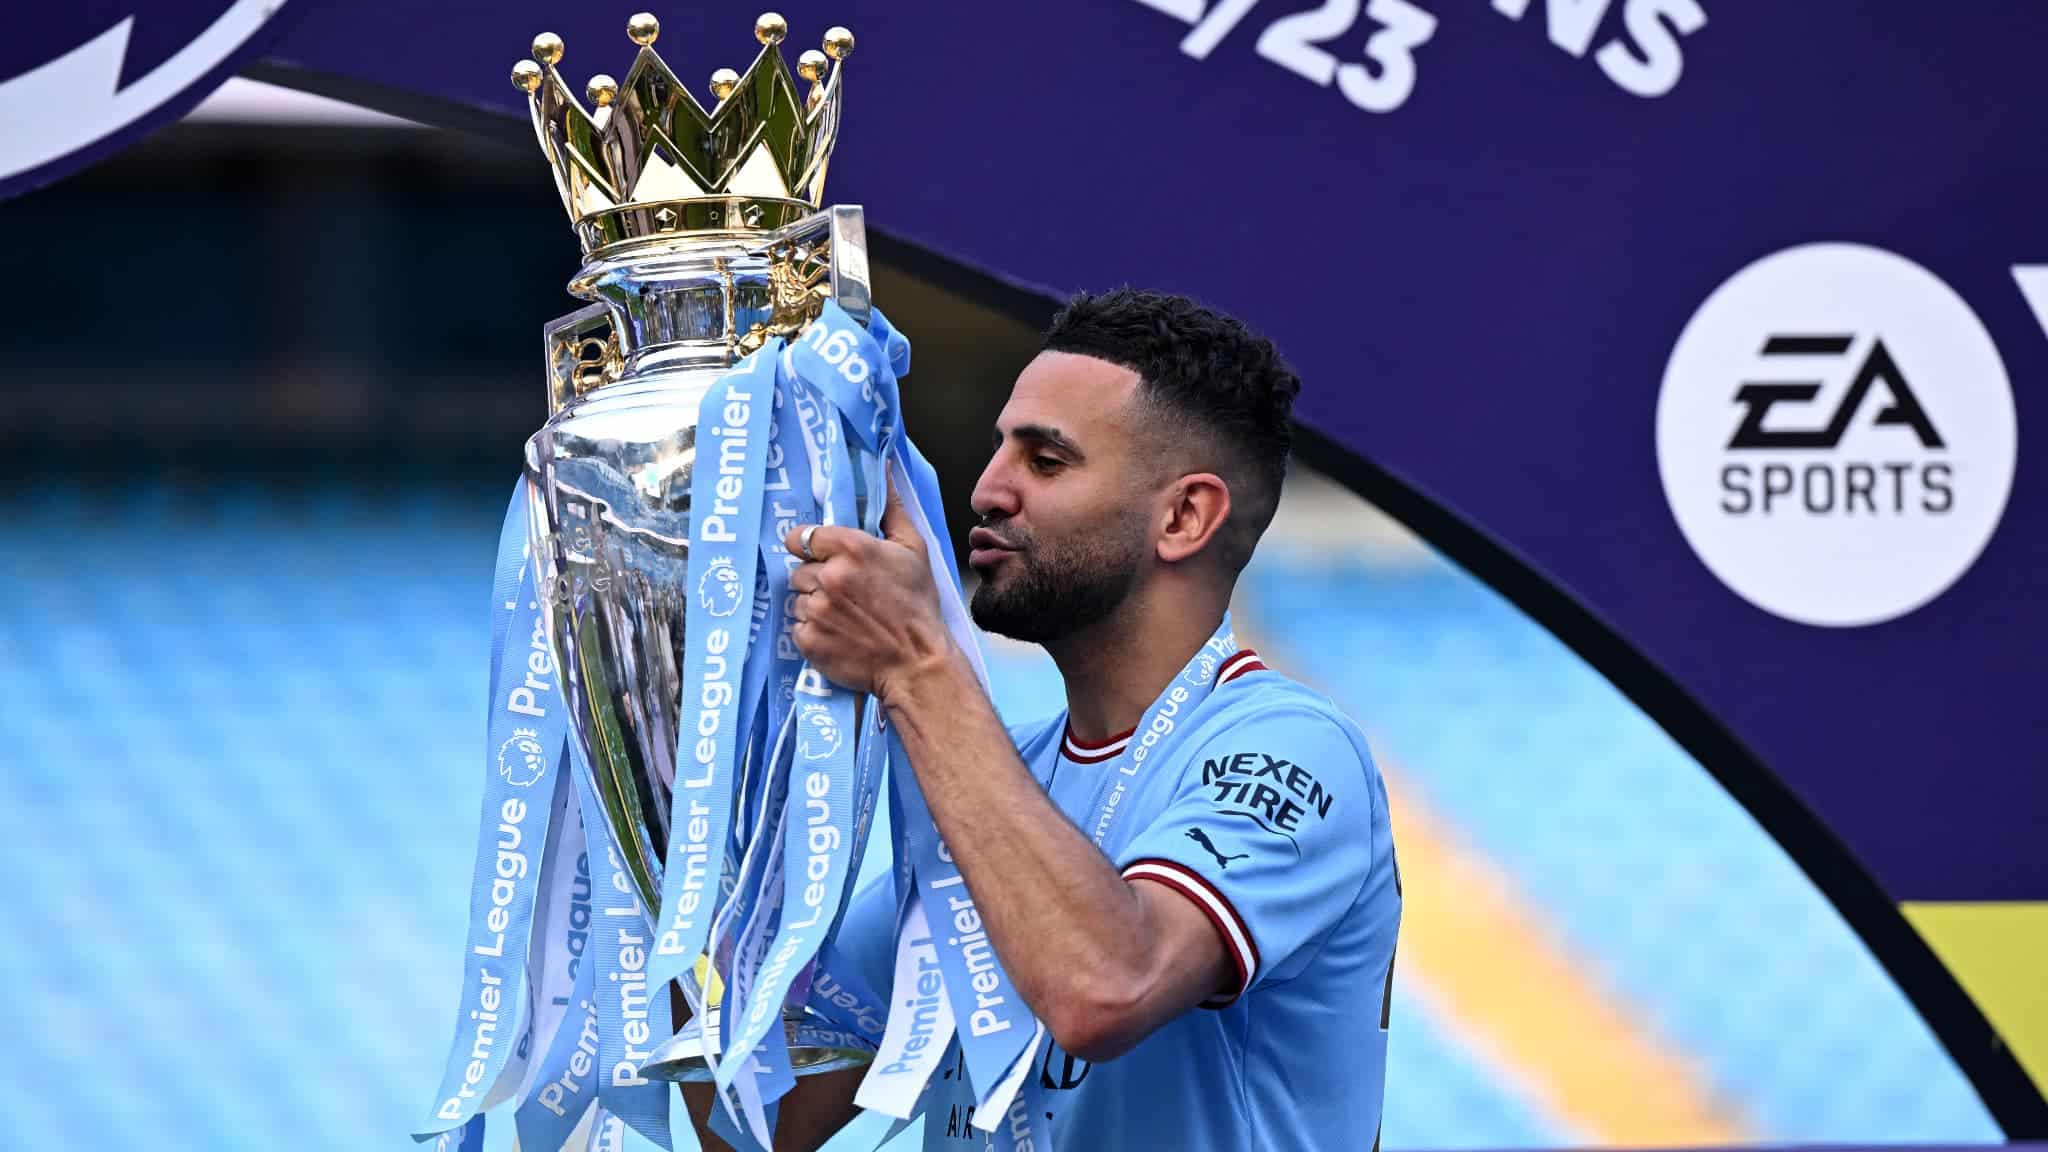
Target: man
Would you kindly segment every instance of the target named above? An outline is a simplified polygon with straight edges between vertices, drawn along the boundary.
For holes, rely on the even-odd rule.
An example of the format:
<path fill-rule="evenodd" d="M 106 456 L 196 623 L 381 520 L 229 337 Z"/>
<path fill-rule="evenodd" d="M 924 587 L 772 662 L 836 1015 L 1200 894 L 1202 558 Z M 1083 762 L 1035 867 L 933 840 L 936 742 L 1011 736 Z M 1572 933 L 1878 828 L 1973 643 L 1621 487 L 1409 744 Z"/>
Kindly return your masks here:
<path fill-rule="evenodd" d="M 1401 903 L 1383 786 L 1359 731 L 1330 704 L 1243 651 L 1204 664 L 1205 644 L 1224 619 L 1236 579 L 1274 512 L 1286 466 L 1296 379 L 1266 340 L 1184 298 L 1126 290 L 1076 298 L 1055 317 L 1041 353 L 1020 375 L 995 430 L 994 454 L 975 489 L 968 564 L 981 579 L 970 606 L 980 627 L 1045 647 L 1065 680 L 1066 714 L 1007 731 L 945 627 L 920 539 L 893 498 L 881 540 L 832 526 L 791 532 L 788 547 L 814 559 L 793 571 L 795 643 L 834 682 L 873 692 L 900 733 L 915 774 L 1007 974 L 1058 1045 L 1040 1067 L 1060 1149 L 1361 1149 L 1376 1141 L 1383 1087 L 1388 997 Z M 1209 693 L 1186 715 L 1166 762 L 1145 765 L 1166 790 L 1110 857 L 1090 838 L 1101 799 L 1162 692 L 1183 676 Z M 874 989 L 889 988 L 895 901 L 886 881 L 856 900 L 838 939 Z M 848 1115 L 851 1077 L 802 1089 L 784 1104 L 778 1146 L 810 1146 Z M 926 1149 L 980 1147 L 956 1053 L 926 1112 Z"/>

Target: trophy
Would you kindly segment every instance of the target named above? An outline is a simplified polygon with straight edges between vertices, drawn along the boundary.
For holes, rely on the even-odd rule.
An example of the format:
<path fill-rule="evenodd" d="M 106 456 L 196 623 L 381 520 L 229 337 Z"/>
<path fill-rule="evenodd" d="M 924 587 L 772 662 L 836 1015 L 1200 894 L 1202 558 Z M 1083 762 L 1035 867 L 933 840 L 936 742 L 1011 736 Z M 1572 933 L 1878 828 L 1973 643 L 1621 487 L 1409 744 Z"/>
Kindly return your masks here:
<path fill-rule="evenodd" d="M 649 13 L 632 16 L 627 33 L 641 48 L 623 83 L 601 74 L 589 80 L 587 112 L 558 72 L 564 42 L 545 32 L 513 70 L 581 245 L 584 263 L 568 290 L 594 303 L 545 327 L 549 418 L 526 445 L 531 547 L 578 757 L 604 821 L 645 908 L 659 910 L 676 772 L 693 474 L 699 401 L 727 370 L 772 337 L 793 338 L 832 300 L 863 325 L 871 315 L 863 217 L 858 207 L 822 207 L 822 186 L 840 118 L 841 74 L 854 37 L 836 26 L 797 65 L 809 92 L 801 94 L 777 47 L 788 32 L 782 16 L 767 12 L 754 25 L 762 49 L 744 74 L 721 68 L 710 77 L 708 112 L 654 50 L 660 24 Z M 814 1073 L 866 1063 L 873 1054 L 794 1006 L 782 1020 L 794 1070 Z M 700 1043 L 716 1034 L 715 986 L 700 1019 L 656 1052 L 642 1074 L 671 1081 L 709 1078 Z"/>

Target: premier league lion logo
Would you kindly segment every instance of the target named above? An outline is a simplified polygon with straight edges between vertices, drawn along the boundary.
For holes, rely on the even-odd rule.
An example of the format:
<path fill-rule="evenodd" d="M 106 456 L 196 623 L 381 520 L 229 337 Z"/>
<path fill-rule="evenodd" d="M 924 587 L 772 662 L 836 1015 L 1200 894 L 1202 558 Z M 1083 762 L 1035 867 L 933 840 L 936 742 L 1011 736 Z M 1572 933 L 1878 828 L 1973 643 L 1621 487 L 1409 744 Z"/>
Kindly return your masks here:
<path fill-rule="evenodd" d="M 730 557 L 719 556 L 711 559 L 698 587 L 698 597 L 701 605 L 711 616 L 719 618 L 729 617 L 737 610 L 742 598 L 741 580 Z"/>
<path fill-rule="evenodd" d="M 531 786 L 545 774 L 547 766 L 546 754 L 539 741 L 537 729 L 522 727 L 515 729 L 511 737 L 500 747 L 497 757 L 498 771 L 511 785 L 523 788 Z"/>
<path fill-rule="evenodd" d="M 1197 686 L 1208 684 L 1213 677 L 1218 666 L 1218 659 L 1213 652 L 1205 649 L 1199 655 L 1192 679 Z"/>
<path fill-rule="evenodd" d="M 835 753 L 841 746 L 842 734 L 837 721 L 824 704 L 810 704 L 804 706 L 799 716 L 799 747 L 804 759 L 811 761 L 821 760 Z"/>

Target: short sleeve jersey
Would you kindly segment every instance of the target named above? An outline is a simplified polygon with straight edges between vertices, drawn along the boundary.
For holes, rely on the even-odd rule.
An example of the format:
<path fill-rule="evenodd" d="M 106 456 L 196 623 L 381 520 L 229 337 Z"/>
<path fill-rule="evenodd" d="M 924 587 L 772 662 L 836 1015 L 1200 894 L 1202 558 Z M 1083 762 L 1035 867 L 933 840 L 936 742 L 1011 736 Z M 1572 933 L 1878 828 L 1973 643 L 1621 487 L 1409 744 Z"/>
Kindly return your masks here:
<path fill-rule="evenodd" d="M 1051 1045 L 1038 1072 L 1057 1148 L 1116 1148 L 1356 1150 L 1376 1146 L 1381 1116 L 1391 984 L 1401 899 L 1384 786 L 1360 731 L 1327 700 L 1270 669 L 1247 649 L 1219 668 L 1219 686 L 1180 746 L 1173 797 L 1112 861 L 1128 880 L 1161 885 L 1193 904 L 1214 926 L 1235 971 L 1231 987 L 1164 1025 L 1119 1059 L 1092 1066 Z M 1020 754 L 1063 815 L 1081 825 L 1131 736 L 1092 746 L 1073 738 L 1063 715 L 1011 730 Z M 891 885 L 884 880 L 860 894 L 838 936 L 838 946 L 873 988 L 887 990 L 894 942 Z M 983 1134 L 971 1126 L 973 1100 L 957 1053 L 934 1081 L 924 1129 L 927 1152 L 982 1148 Z M 1058 883 L 1058 877 L 1019 877 L 1017 883 Z"/>

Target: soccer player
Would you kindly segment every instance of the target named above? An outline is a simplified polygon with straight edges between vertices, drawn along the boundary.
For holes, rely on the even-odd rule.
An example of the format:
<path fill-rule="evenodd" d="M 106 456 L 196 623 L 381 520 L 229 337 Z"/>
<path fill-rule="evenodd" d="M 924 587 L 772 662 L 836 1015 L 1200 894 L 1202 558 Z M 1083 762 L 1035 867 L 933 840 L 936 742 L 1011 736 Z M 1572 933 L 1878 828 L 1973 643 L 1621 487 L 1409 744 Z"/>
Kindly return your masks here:
<path fill-rule="evenodd" d="M 797 645 L 835 683 L 873 692 L 899 731 L 920 785 L 1008 976 L 1057 1044 L 1039 1068 L 1061 1149 L 1362 1149 L 1375 1143 L 1381 1114 L 1389 996 L 1401 901 L 1384 788 L 1360 731 L 1330 703 L 1244 651 L 1203 664 L 1205 645 L 1224 618 L 1236 580 L 1275 511 L 1290 447 L 1289 415 L 1299 383 L 1268 341 L 1182 297 L 1124 290 L 1073 299 L 1055 318 L 1040 353 L 1020 375 L 995 430 L 993 455 L 975 488 L 968 564 L 981 579 L 970 606 L 980 627 L 1046 648 L 1064 678 L 1066 712 L 1007 731 L 945 627 L 922 543 L 899 504 L 888 509 L 882 540 L 832 526 L 791 532 L 789 549 L 812 560 L 793 571 Z M 1110 858 L 1092 840 L 1109 774 L 1139 748 L 1156 699 L 1188 669 L 1208 694 L 1177 725 L 1167 762 L 1144 764 L 1165 793 Z M 885 879 L 855 900 L 837 942 L 885 996 L 893 969 L 895 894 Z M 851 1115 L 852 1075 L 802 1085 L 782 1106 L 777 1147 L 813 1147 Z M 956 1051 L 932 1082 L 925 1148 L 981 1147 Z"/>

